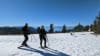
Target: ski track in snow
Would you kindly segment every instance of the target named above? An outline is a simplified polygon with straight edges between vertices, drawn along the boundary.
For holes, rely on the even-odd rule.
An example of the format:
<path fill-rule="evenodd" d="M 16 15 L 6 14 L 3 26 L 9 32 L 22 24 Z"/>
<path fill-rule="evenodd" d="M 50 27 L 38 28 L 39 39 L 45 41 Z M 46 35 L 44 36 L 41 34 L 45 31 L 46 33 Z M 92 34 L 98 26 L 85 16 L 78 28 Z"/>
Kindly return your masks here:
<path fill-rule="evenodd" d="M 74 32 L 73 35 L 70 35 L 70 33 L 63 33 L 51 34 L 47 34 L 48 39 L 48 43 L 46 44 L 50 47 L 46 49 L 43 49 L 39 48 L 39 38 L 38 34 L 33 34 L 29 35 L 29 39 L 28 44 L 30 47 L 31 48 L 23 47 L 19 49 L 16 47 L 20 46 L 20 45 L 22 42 L 24 38 L 23 35 L 1 35 L 0 38 L 0 56 L 100 56 L 100 43 L 99 45 L 100 41 L 100 35 L 96 36 L 90 33 L 93 33 L 91 32 Z"/>

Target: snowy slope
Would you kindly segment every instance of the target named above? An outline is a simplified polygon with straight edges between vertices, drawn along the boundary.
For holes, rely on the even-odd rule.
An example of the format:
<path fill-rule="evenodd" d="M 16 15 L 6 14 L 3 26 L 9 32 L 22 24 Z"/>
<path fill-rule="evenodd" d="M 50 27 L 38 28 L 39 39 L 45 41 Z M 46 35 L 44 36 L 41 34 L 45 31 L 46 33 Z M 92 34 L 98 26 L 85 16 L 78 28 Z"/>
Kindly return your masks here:
<path fill-rule="evenodd" d="M 47 45 L 50 47 L 47 49 L 43 49 L 39 48 L 39 39 L 38 34 L 33 34 L 29 35 L 29 39 L 30 38 L 28 42 L 28 43 L 30 47 L 31 48 L 22 47 L 24 48 L 19 49 L 16 47 L 20 46 L 20 45 L 24 38 L 23 35 L 1 35 L 0 38 L 0 56 L 100 56 L 100 35 L 96 36 L 91 34 L 91 32 L 75 32 L 77 33 L 73 33 L 72 37 L 70 34 L 71 33 L 62 33 L 54 34 L 50 34 L 46 35 L 48 36 L 48 41 Z"/>

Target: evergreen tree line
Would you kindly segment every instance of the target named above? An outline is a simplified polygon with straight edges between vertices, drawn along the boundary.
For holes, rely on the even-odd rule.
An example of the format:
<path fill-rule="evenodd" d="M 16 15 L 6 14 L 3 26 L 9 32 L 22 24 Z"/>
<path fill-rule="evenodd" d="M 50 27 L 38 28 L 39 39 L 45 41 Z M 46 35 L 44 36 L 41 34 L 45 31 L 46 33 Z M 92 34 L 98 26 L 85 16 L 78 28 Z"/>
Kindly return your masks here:
<path fill-rule="evenodd" d="M 92 29 L 95 33 L 100 34 L 100 11 L 98 16 L 96 16 L 96 20 L 95 18 L 93 25 L 92 23 Z"/>
<path fill-rule="evenodd" d="M 55 31 L 54 30 L 54 24 L 50 24 L 50 28 L 48 32 L 47 30 L 47 33 L 60 33 L 73 32 L 77 32 L 88 31 L 90 27 L 89 25 L 85 26 L 84 26 L 80 24 L 79 24 L 74 27 L 72 28 L 74 29 L 68 29 L 66 25 L 65 24 L 62 26 L 62 30 L 60 31 L 61 30 Z M 22 27 L 0 27 L 0 35 L 4 35 L 13 34 L 22 34 Z M 36 33 L 38 33 L 38 31 L 40 28 L 39 26 L 37 29 L 33 27 L 29 27 L 30 32 L 31 34 Z"/>
<path fill-rule="evenodd" d="M 88 25 L 84 26 L 79 23 L 79 24 L 74 27 L 72 28 L 74 29 L 68 29 L 66 25 L 65 24 L 62 26 L 62 30 L 61 31 L 57 30 L 59 31 L 54 31 L 54 29 L 55 29 L 53 24 L 50 24 L 50 28 L 48 32 L 47 30 L 47 33 L 60 33 L 73 32 L 78 32 L 89 31 L 90 28 L 91 30 L 91 26 Z M 37 32 L 40 28 L 39 26 L 37 29 Z"/>

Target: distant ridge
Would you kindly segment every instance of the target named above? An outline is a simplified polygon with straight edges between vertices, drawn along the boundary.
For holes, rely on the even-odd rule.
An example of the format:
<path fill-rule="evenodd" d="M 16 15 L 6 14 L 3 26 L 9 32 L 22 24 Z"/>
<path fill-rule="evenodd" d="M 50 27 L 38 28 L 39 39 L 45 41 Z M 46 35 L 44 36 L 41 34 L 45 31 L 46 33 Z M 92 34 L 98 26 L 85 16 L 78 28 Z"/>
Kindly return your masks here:
<path fill-rule="evenodd" d="M 11 27 L 5 26 L 7 27 L 0 27 L 0 35 L 7 35 L 12 34 L 10 35 L 17 34 L 22 34 L 22 27 L 16 27 L 18 26 Z M 30 33 L 36 33 L 36 29 L 32 27 L 29 27 L 30 31 Z"/>
<path fill-rule="evenodd" d="M 13 34 L 22 34 L 22 27 L 15 26 L 13 27 L 5 26 L 7 27 L 0 27 L 0 35 L 4 35 Z M 36 28 L 32 27 L 29 27 L 29 28 L 32 34 L 33 33 L 37 33 L 37 26 Z M 54 26 L 54 31 L 61 31 L 62 30 L 62 26 Z M 45 28 L 47 32 L 49 31 L 50 27 L 48 26 L 45 27 Z M 68 29 L 73 29 L 73 27 L 71 26 L 69 27 L 66 28 Z"/>

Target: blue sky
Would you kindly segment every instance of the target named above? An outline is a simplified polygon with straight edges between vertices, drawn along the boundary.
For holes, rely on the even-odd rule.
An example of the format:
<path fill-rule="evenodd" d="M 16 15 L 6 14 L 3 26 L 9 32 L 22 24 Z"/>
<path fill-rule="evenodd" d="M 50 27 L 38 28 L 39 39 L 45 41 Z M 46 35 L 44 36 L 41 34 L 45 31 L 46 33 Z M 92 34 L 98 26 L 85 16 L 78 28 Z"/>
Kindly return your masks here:
<path fill-rule="evenodd" d="M 52 23 L 57 26 L 62 26 L 60 25 L 66 24 L 68 26 L 73 26 L 78 24 L 79 23 L 83 24 L 84 25 L 92 24 L 93 20 L 94 21 L 96 15 L 97 17 L 99 10 L 100 12 L 100 0 L 0 0 L 0 26 L 20 26 L 24 25 L 25 22 L 29 23 L 30 26 L 39 26 L 41 25 L 50 26 L 48 25 Z"/>

